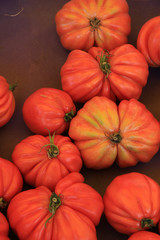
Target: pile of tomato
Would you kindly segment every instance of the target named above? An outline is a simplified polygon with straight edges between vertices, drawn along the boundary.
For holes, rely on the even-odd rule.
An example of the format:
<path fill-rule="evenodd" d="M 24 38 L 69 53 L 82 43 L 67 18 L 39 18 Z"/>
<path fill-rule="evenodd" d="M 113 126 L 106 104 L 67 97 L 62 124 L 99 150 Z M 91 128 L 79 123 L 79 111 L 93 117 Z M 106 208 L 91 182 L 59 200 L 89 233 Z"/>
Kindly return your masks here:
<path fill-rule="evenodd" d="M 138 100 L 147 82 L 150 67 L 160 67 L 160 15 L 149 20 L 142 26 L 137 39 L 137 48 L 128 43 L 127 37 L 131 29 L 131 21 L 126 0 L 105 0 L 101 1 L 87 0 L 70 0 L 57 13 L 55 17 L 57 32 L 64 48 L 71 50 L 60 72 L 61 76 L 62 90 L 51 88 L 41 88 L 32 93 L 24 102 L 22 111 L 25 124 L 33 134 L 19 142 L 15 147 L 12 154 L 12 162 L 0 157 L 0 240 L 8 240 L 9 225 L 20 240 L 97 240 L 96 227 L 99 223 L 103 213 L 111 226 L 116 230 L 121 233 L 130 235 L 129 240 L 160 239 L 159 234 L 147 230 L 159 224 L 160 231 L 160 188 L 158 182 L 143 174 L 134 172 L 118 176 L 107 186 L 103 197 L 94 189 L 84 182 L 84 178 L 80 172 L 83 164 L 88 168 L 97 170 L 109 167 L 115 162 L 122 168 L 135 165 L 139 162 L 148 163 L 159 150 L 160 144 L 160 127 L 159 120 Z M 9 122 L 14 113 L 15 107 L 14 91 L 15 86 L 8 84 L 5 78 L 0 76 L 0 128 Z M 30 185 L 31 189 L 22 192 L 23 181 Z M 81 108 L 77 111 L 75 103 L 84 103 Z"/>

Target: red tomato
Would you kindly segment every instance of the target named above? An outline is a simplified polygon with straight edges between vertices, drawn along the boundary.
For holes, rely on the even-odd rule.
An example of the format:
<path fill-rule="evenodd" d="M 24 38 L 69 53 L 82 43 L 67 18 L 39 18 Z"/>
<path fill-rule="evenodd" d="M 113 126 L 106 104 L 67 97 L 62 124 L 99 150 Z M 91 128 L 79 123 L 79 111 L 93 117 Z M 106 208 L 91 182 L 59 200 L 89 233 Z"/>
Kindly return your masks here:
<path fill-rule="evenodd" d="M 9 225 L 7 221 L 7 220 L 4 215 L 0 212 L 0 240 L 9 240 L 8 236 L 9 230 Z"/>
<path fill-rule="evenodd" d="M 9 202 L 14 196 L 15 195 L 21 191 L 23 184 L 23 180 L 21 175 L 17 167 L 11 162 L 5 159 L 1 158 L 0 159 L 0 210 L 6 207 L 6 206 Z"/>
<path fill-rule="evenodd" d="M 14 89 L 15 85 L 9 85 L 4 77 L 0 76 L 0 127 L 1 127 L 8 123 L 12 116 L 15 110 L 15 99 L 12 92 Z"/>
<path fill-rule="evenodd" d="M 69 135 L 75 142 L 80 151 L 83 160 L 87 167 L 98 169 L 108 167 L 116 160 L 120 167 L 127 167 L 136 165 L 138 161 L 147 162 L 151 160 L 154 155 L 158 152 L 159 148 L 160 125 L 156 118 L 146 109 L 145 105 L 134 99 L 121 101 L 118 107 L 111 99 L 97 96 L 88 101 L 78 112 L 77 114 L 71 122 L 69 130 Z"/>
<path fill-rule="evenodd" d="M 20 193 L 15 196 L 10 203 L 8 207 L 7 213 L 10 225 L 16 233 L 20 239 L 27 240 L 63 240 L 61 239 L 70 240 L 75 240 L 79 239 L 88 240 L 97 240 L 95 225 L 99 224 L 100 219 L 104 208 L 102 197 L 91 187 L 83 182 L 85 178 L 79 173 L 75 172 L 69 174 L 59 181 L 53 193 L 47 188 L 44 185 L 37 188 L 28 190 Z"/>
<path fill-rule="evenodd" d="M 149 65 L 153 67 L 159 67 L 160 65 L 160 24 L 160 16 L 158 16 L 153 18 L 152 18 L 145 22 L 141 29 L 140 29 L 137 40 L 137 48 L 142 52 L 146 59 Z"/>
<path fill-rule="evenodd" d="M 65 63 L 61 69 L 61 77 L 62 87 L 64 91 L 68 92 L 75 102 L 85 102 L 95 96 L 98 95 L 104 96 L 114 100 L 117 98 L 120 100 L 124 99 L 139 98 L 142 91 L 142 87 L 146 85 L 148 76 L 148 65 L 143 55 L 133 46 L 129 44 L 125 44 L 109 52 L 104 51 L 101 47 L 92 47 L 88 53 L 81 50 L 75 50 L 70 53 Z"/>
<path fill-rule="evenodd" d="M 78 149 L 71 141 L 69 137 L 65 137 L 60 135 L 46 137 L 39 135 L 34 135 L 28 137 L 17 144 L 13 152 L 12 157 L 13 161 L 17 166 L 21 172 L 24 177 L 25 181 L 29 184 L 37 187 L 43 185 L 47 187 L 52 191 L 54 190 L 55 186 L 60 179 L 71 172 L 76 171 L 80 171 L 82 165 L 82 161 L 80 157 L 80 153 Z"/>
<path fill-rule="evenodd" d="M 145 230 L 154 226 L 158 223 L 160 216 L 159 217 L 160 209 L 160 189 L 159 184 L 149 177 L 143 174 L 134 172 L 132 173 L 125 174 L 117 177 L 110 183 L 106 189 L 103 199 L 105 208 L 104 212 L 106 217 L 108 221 L 112 226 L 116 230 L 121 233 L 127 234 L 131 234 L 138 231 Z"/>
<path fill-rule="evenodd" d="M 126 0 L 97 0 L 99 1 L 91 0 L 73 0 L 66 3 L 57 13 L 55 19 L 57 32 L 60 38 L 62 44 L 64 48 L 71 50 L 76 49 L 80 49 L 87 50 L 94 45 L 96 45 L 109 50 L 121 45 L 128 41 L 127 37 L 130 32 L 131 28 L 131 24 L 130 17 L 128 13 L 128 5 Z"/>
<path fill-rule="evenodd" d="M 146 231 L 139 231 L 141 232 L 137 232 L 131 235 L 128 240 L 160 240 L 160 236 L 157 234 L 152 232 Z"/>
<path fill-rule="evenodd" d="M 53 132 L 56 132 L 56 134 L 60 134 L 66 130 L 68 129 L 70 121 L 73 117 L 75 113 L 76 109 L 76 108 L 70 96 L 65 92 L 61 90 L 52 88 L 43 88 L 39 89 L 33 93 L 25 100 L 22 111 L 23 111 L 23 117 L 26 124 L 31 131 L 37 134 L 44 135 L 48 135 L 48 131 L 50 131 L 53 135 Z"/>

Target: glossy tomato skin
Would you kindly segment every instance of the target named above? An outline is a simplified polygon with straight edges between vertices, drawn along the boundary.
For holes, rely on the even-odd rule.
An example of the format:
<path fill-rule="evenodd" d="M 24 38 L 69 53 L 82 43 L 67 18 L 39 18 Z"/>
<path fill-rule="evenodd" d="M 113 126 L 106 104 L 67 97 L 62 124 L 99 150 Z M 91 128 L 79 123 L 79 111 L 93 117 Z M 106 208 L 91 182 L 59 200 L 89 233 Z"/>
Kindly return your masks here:
<path fill-rule="evenodd" d="M 160 43 L 159 45 L 160 39 L 160 16 L 157 16 L 150 19 L 146 22 L 144 23 L 139 32 L 137 40 L 137 48 L 142 52 L 146 59 L 148 63 L 151 67 L 159 67 L 160 65 Z"/>
<path fill-rule="evenodd" d="M 56 132 L 56 134 L 60 134 L 68 129 L 70 121 L 70 119 L 74 116 L 76 109 L 76 108 L 70 96 L 65 92 L 61 90 L 53 88 L 42 88 L 37 90 L 33 93 L 25 100 L 22 111 L 23 113 L 23 118 L 27 126 L 33 133 L 43 135 L 48 135 L 49 130 L 51 133 Z"/>
<path fill-rule="evenodd" d="M 160 240 L 160 235 L 157 234 L 153 232 L 145 231 L 139 231 L 141 232 L 137 232 L 131 235 L 128 240 Z"/>
<path fill-rule="evenodd" d="M 8 236 L 9 230 L 9 225 L 5 216 L 0 212 L 0 239 L 3 240 L 9 240 Z"/>
<path fill-rule="evenodd" d="M 158 152 L 159 148 L 160 125 L 156 118 L 146 109 L 145 105 L 134 99 L 121 101 L 118 106 L 108 98 L 96 96 L 87 102 L 77 113 L 76 117 L 71 122 L 69 130 L 69 135 L 75 142 L 80 151 L 84 164 L 89 168 L 101 169 L 111 166 L 115 159 L 120 167 L 127 167 L 137 165 L 138 161 L 147 162 L 151 160 L 154 155 Z"/>
<path fill-rule="evenodd" d="M 22 192 L 16 195 L 9 205 L 7 213 L 10 225 L 16 233 L 20 239 L 27 240 L 63 240 L 61 239 L 70 240 L 82 239 L 87 240 L 97 240 L 95 226 L 99 223 L 101 215 L 104 209 L 102 198 L 95 190 L 88 185 L 83 183 L 84 179 L 80 173 L 73 172 L 66 176 L 57 183 L 55 190 L 55 194 L 52 198 L 52 192 L 47 188 L 43 186 Z M 50 207 L 50 203 L 55 202 L 60 196 L 60 204 L 57 208 L 54 215 L 49 211 Z"/>
<path fill-rule="evenodd" d="M 104 212 L 106 217 L 108 221 L 112 226 L 114 228 L 119 232 L 125 234 L 131 234 L 138 231 L 145 230 L 154 226 L 158 223 L 159 219 L 160 207 L 160 191 L 159 184 L 149 177 L 145 175 L 140 173 L 132 172 L 133 173 L 124 174 L 116 177 L 112 181 L 108 186 L 103 197 L 105 209 Z"/>
<path fill-rule="evenodd" d="M 15 99 L 9 85 L 4 77 L 0 76 L 0 127 L 1 127 L 8 123 L 11 118 L 12 117 L 15 110 Z"/>
<path fill-rule="evenodd" d="M 1 158 L 0 159 L 0 209 L 2 209 L 6 207 L 6 206 L 14 196 L 22 190 L 23 182 L 22 176 L 21 175 L 17 167 L 11 162 L 5 159 Z"/>
<path fill-rule="evenodd" d="M 118 100 L 129 99 L 134 98 L 139 99 L 142 91 L 142 88 L 146 85 L 149 72 L 148 69 L 148 65 L 143 54 L 138 51 L 135 47 L 130 44 L 125 44 L 108 52 L 99 47 L 93 47 L 89 49 L 88 53 L 81 50 L 75 50 L 70 53 L 65 63 L 61 69 L 61 77 L 62 87 L 64 91 L 68 92 L 72 98 L 76 102 L 85 102 L 93 97 L 98 95 L 107 97 L 113 100 L 120 99 Z"/>
<path fill-rule="evenodd" d="M 48 187 L 52 191 L 54 190 L 55 186 L 60 179 L 71 172 L 80 171 L 82 166 L 82 162 L 79 151 L 75 144 L 72 143 L 69 137 L 65 137 L 60 135 L 54 135 L 54 145 L 52 149 L 49 137 L 45 137 L 40 135 L 34 135 L 26 138 L 17 144 L 12 154 L 13 161 L 17 166 L 23 175 L 25 180 L 29 185 L 37 187 L 42 185 Z"/>
<path fill-rule="evenodd" d="M 71 0 L 64 5 L 57 13 L 55 17 L 56 27 L 57 32 L 60 38 L 62 44 L 64 48 L 71 50 L 76 49 L 81 49 L 86 51 L 94 45 L 96 45 L 109 50 L 121 45 L 128 41 L 127 37 L 130 32 L 131 28 L 131 22 L 130 17 L 128 13 L 128 6 L 127 1 L 123 0 L 105 0 L 101 1 L 87 0 Z"/>

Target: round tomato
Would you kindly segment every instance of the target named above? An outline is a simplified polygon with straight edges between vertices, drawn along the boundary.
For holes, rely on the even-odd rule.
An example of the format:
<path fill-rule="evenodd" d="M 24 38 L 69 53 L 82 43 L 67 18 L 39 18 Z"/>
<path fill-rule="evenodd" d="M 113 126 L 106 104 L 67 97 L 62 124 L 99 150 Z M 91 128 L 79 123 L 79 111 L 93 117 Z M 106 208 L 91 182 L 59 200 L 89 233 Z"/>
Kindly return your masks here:
<path fill-rule="evenodd" d="M 59 135 L 55 135 L 46 137 L 39 135 L 34 135 L 28 137 L 17 144 L 12 154 L 13 161 L 17 166 L 21 172 L 24 177 L 25 181 L 29 184 L 37 187 L 43 185 L 47 187 L 52 191 L 54 190 L 55 186 L 60 179 L 71 172 L 76 171 L 80 171 L 82 166 L 82 162 L 78 148 L 71 141 L 69 137 Z"/>
<path fill-rule="evenodd" d="M 146 231 L 139 231 L 141 232 L 137 232 L 131 235 L 128 240 L 160 240 L 160 236 L 157 234 L 152 232 Z"/>
<path fill-rule="evenodd" d="M 136 165 L 138 161 L 145 162 L 149 162 L 159 149 L 160 124 L 155 117 L 146 109 L 145 105 L 134 99 L 121 101 L 118 106 L 108 98 L 96 96 L 90 100 L 80 109 L 75 117 L 71 122 L 69 130 L 69 135 L 75 142 L 80 151 L 83 160 L 87 167 L 98 169 L 108 167 L 116 160 L 120 167 L 127 167 Z"/>
<path fill-rule="evenodd" d="M 53 132 L 56 132 L 56 134 L 60 134 L 66 130 L 68 129 L 70 121 L 73 117 L 75 113 L 76 109 L 76 108 L 70 96 L 65 92 L 61 90 L 52 88 L 42 88 L 37 90 L 33 93 L 25 100 L 22 111 L 23 113 L 23 117 L 26 124 L 31 131 L 37 134 L 48 135 L 48 131 L 50 131 L 53 135 Z"/>
<path fill-rule="evenodd" d="M 70 53 L 65 63 L 61 69 L 61 77 L 62 87 L 64 91 L 68 92 L 75 102 L 85 102 L 95 96 L 98 95 L 107 97 L 113 100 L 120 99 L 118 100 L 136 98 L 137 100 L 140 96 L 142 91 L 142 87 L 146 85 L 148 76 L 148 65 L 143 54 L 138 51 L 135 47 L 129 44 L 125 44 L 108 52 L 99 47 L 92 47 L 87 53 L 81 50 L 75 50 Z"/>
<path fill-rule="evenodd" d="M 130 32 L 131 28 L 131 24 L 130 17 L 128 13 L 128 5 L 126 0 L 89 0 L 73 0 L 66 3 L 57 13 L 55 17 L 56 27 L 57 32 L 60 38 L 62 44 L 64 48 L 71 50 L 76 49 L 80 49 L 87 50 L 94 45 L 96 45 L 109 50 L 121 45 L 128 41 L 127 37 Z"/>
<path fill-rule="evenodd" d="M 4 215 L 0 212 L 0 239 L 3 240 L 9 240 L 8 236 L 9 230 L 9 225 L 7 221 L 7 220 Z"/>
<path fill-rule="evenodd" d="M 66 176 L 57 183 L 54 193 L 44 186 L 41 186 L 37 188 L 28 190 L 20 193 L 15 196 L 10 203 L 7 212 L 10 225 L 21 240 L 42 240 L 46 239 L 53 240 L 72 240 L 82 239 L 85 240 L 97 240 L 95 225 L 99 224 L 100 219 L 104 208 L 102 197 L 91 187 L 83 182 L 84 178 L 80 173 L 74 172 Z"/>
<path fill-rule="evenodd" d="M 1 127 L 8 123 L 8 122 L 11 118 L 15 110 L 15 99 L 12 92 L 14 90 L 15 86 L 16 85 L 9 85 L 4 77 L 0 76 L 0 127 Z"/>
<path fill-rule="evenodd" d="M 21 175 L 17 167 L 11 162 L 5 159 L 1 158 L 0 159 L 0 210 L 6 207 L 7 205 L 14 196 L 22 190 L 23 182 L 22 176 Z"/>
<path fill-rule="evenodd" d="M 160 16 L 158 16 L 153 18 L 152 18 L 145 22 L 141 29 L 140 29 L 137 40 L 137 48 L 142 52 L 146 59 L 149 65 L 153 67 L 159 67 L 160 65 L 160 43 L 159 45 L 160 39 Z"/>
<path fill-rule="evenodd" d="M 145 230 L 154 226 L 158 223 L 159 219 L 160 205 L 160 189 L 159 184 L 149 177 L 145 175 L 140 173 L 132 172 L 133 173 L 124 174 L 116 177 L 107 187 L 103 198 L 105 210 L 104 211 L 106 217 L 108 221 L 112 226 L 114 228 L 119 232 L 125 234 L 131 234 L 138 231 Z"/>

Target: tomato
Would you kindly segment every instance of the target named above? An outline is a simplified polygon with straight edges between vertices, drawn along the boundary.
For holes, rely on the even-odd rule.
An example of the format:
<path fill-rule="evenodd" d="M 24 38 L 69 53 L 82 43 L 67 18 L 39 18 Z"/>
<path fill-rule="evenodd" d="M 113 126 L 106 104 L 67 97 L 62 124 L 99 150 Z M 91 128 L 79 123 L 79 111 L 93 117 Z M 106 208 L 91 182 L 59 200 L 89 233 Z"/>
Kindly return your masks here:
<path fill-rule="evenodd" d="M 15 87 L 15 85 L 9 85 L 4 77 L 0 76 L 0 127 L 1 127 L 8 123 L 11 118 L 12 117 L 15 110 L 15 99 L 13 95 L 13 91 Z"/>
<path fill-rule="evenodd" d="M 0 239 L 3 240 L 9 240 L 8 235 L 9 229 L 9 225 L 7 221 L 7 220 L 4 215 L 0 212 Z"/>
<path fill-rule="evenodd" d="M 104 211 L 106 218 L 113 228 L 119 232 L 125 234 L 131 234 L 138 231 L 145 230 L 154 226 L 158 223 L 160 216 L 159 217 L 160 209 L 160 189 L 159 184 L 149 177 L 145 175 L 140 173 L 132 172 L 133 173 L 124 174 L 116 177 L 112 181 L 108 186 L 103 197 L 105 210 Z"/>
<path fill-rule="evenodd" d="M 46 186 L 52 191 L 54 190 L 55 186 L 60 179 L 71 172 L 76 171 L 80 171 L 82 166 L 82 162 L 78 148 L 71 142 L 70 138 L 59 135 L 52 136 L 46 137 L 39 135 L 34 135 L 26 138 L 16 145 L 12 155 L 13 162 L 15 163 L 21 172 L 24 177 L 25 181 L 29 184 L 36 187 L 42 185 Z"/>
<path fill-rule="evenodd" d="M 103 200 L 99 193 L 87 184 L 83 183 L 84 179 L 81 173 L 75 172 L 69 174 L 59 181 L 53 193 L 47 187 L 43 186 L 25 191 L 18 194 L 13 198 L 8 207 L 7 214 L 11 228 L 15 231 L 19 238 L 25 240 L 45 240 L 43 239 L 52 240 L 72 240 L 82 239 L 85 240 L 97 240 L 95 225 L 99 224 L 100 219 L 104 208 Z"/>
<path fill-rule="evenodd" d="M 146 231 L 139 231 L 141 232 L 137 232 L 131 235 L 128 240 L 160 240 L 160 236 L 157 234 L 152 232 Z"/>
<path fill-rule="evenodd" d="M 102 168 L 109 167 L 116 160 L 120 167 L 127 167 L 136 165 L 138 161 L 145 162 L 149 162 L 158 151 L 159 147 L 160 125 L 156 118 L 146 108 L 144 104 L 135 99 L 127 100 L 122 100 L 118 106 L 111 100 L 105 97 L 96 96 L 90 100 L 79 110 L 77 114 L 71 122 L 69 130 L 69 135 L 75 142 L 80 151 L 83 160 L 86 166 L 90 168 L 100 169 Z"/>
<path fill-rule="evenodd" d="M 21 175 L 17 167 L 11 162 L 5 159 L 1 158 L 0 159 L 0 210 L 6 207 L 7 205 L 14 196 L 15 195 L 19 192 L 21 191 L 23 184 L 23 180 Z"/>
<path fill-rule="evenodd" d="M 146 59 L 149 65 L 153 67 L 159 67 L 160 65 L 160 43 L 159 45 L 160 39 L 160 16 L 157 16 L 150 19 L 146 22 L 144 23 L 139 32 L 137 40 L 137 48 L 142 52 Z"/>
<path fill-rule="evenodd" d="M 76 109 L 76 108 L 70 96 L 65 92 L 61 90 L 52 88 L 42 88 L 37 90 L 33 93 L 25 100 L 22 111 L 24 120 L 28 128 L 34 133 L 42 135 L 48 135 L 48 131 L 50 131 L 53 135 L 53 132 L 56 132 L 56 134 L 60 134 L 68 129 L 70 121 L 73 117 L 75 113 Z"/>
<path fill-rule="evenodd" d="M 128 41 L 127 37 L 130 32 L 131 28 L 131 21 L 130 17 L 128 13 L 128 5 L 126 0 L 80 0 L 73 0 L 66 3 L 57 13 L 55 17 L 56 27 L 57 32 L 60 38 L 62 44 L 64 48 L 71 50 L 76 49 L 80 49 L 87 50 L 94 45 L 96 45 L 109 50 L 121 45 Z"/>
<path fill-rule="evenodd" d="M 113 100 L 120 99 L 118 100 L 136 98 L 137 100 L 140 96 L 142 91 L 142 87 L 146 85 L 149 72 L 148 71 L 148 65 L 142 53 L 141 53 L 133 46 L 129 44 L 125 44 L 108 52 L 99 47 L 92 47 L 87 53 L 81 50 L 75 50 L 70 53 L 66 61 L 61 69 L 61 77 L 62 87 L 64 91 L 68 92 L 75 102 L 85 102 L 95 96 L 98 95 L 107 97 Z"/>

